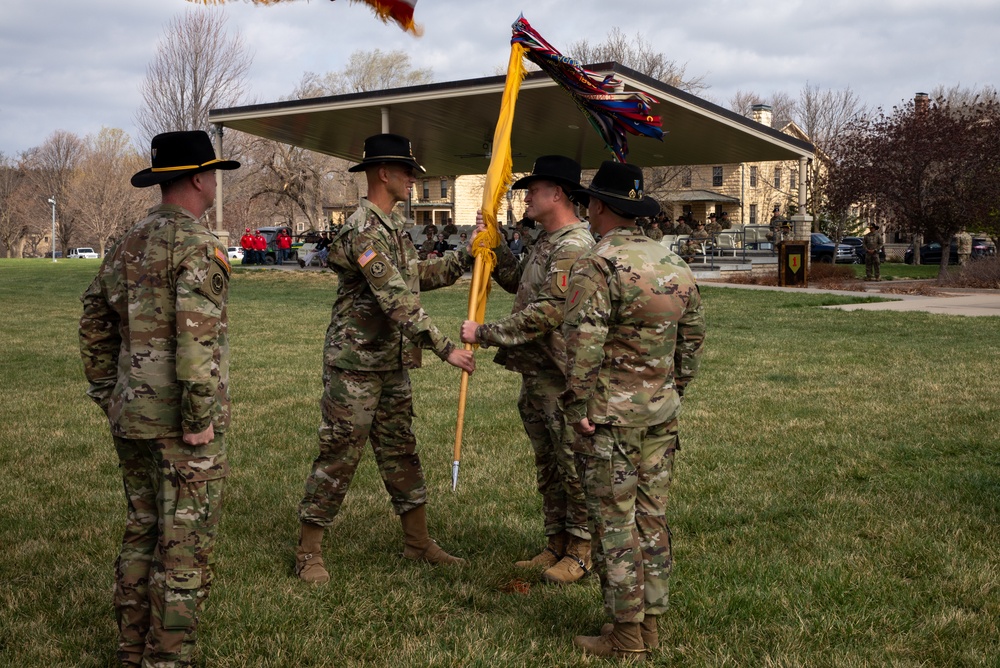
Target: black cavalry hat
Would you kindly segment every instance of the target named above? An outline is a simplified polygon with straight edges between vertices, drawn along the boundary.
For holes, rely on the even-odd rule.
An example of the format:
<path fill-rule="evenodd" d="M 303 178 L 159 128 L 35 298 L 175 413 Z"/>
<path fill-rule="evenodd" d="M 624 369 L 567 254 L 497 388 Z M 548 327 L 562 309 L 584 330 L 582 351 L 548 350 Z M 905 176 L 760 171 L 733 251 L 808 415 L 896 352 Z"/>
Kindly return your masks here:
<path fill-rule="evenodd" d="M 590 188 L 577 190 L 572 193 L 583 202 L 589 202 L 590 196 L 607 204 L 614 210 L 633 217 L 652 216 L 660 212 L 660 206 L 653 198 L 644 195 L 642 170 L 638 166 L 610 161 L 604 161 L 592 180 Z"/>
<path fill-rule="evenodd" d="M 510 188 L 515 189 L 526 189 L 534 180 L 548 180 L 565 187 L 571 191 L 582 187 L 580 183 L 581 173 L 581 165 L 570 158 L 559 155 L 547 155 L 536 158 L 531 174 L 516 181 Z"/>
<path fill-rule="evenodd" d="M 367 138 L 364 143 L 364 150 L 361 162 L 349 168 L 348 172 L 360 172 L 373 165 L 389 162 L 396 162 L 408 165 L 422 173 L 427 172 L 416 160 L 413 155 L 411 142 L 405 137 L 395 134 L 386 133 L 372 136 Z"/>
<path fill-rule="evenodd" d="M 147 187 L 199 172 L 218 169 L 233 170 L 240 167 L 240 163 L 236 161 L 217 159 L 209 136 L 204 130 L 161 133 L 151 140 L 151 167 L 140 171 L 131 177 L 131 184 L 135 187 L 142 188 Z"/>

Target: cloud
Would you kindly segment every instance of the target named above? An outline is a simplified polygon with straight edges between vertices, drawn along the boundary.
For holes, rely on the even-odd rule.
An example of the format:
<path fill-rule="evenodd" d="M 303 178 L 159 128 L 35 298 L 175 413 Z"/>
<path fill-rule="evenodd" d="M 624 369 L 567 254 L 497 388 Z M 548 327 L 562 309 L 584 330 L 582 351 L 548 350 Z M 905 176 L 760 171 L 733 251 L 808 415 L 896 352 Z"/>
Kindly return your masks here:
<path fill-rule="evenodd" d="M 889 106 L 940 84 L 997 85 L 999 14 L 994 0 L 889 0 L 881 3 L 841 0 L 814 3 L 801 0 L 710 0 L 699 3 L 669 3 L 645 0 L 568 0 L 517 5 L 491 0 L 419 0 L 415 17 L 426 29 L 421 40 L 376 20 L 367 7 L 349 2 L 303 1 L 263 7 L 233 0 L 216 10 L 182 0 L 5 0 L 0 22 L 0 150 L 10 154 L 39 144 L 54 130 L 63 129 L 83 135 L 111 125 L 135 133 L 131 119 L 140 102 L 138 87 L 167 22 L 184 11 L 225 11 L 230 27 L 241 31 L 255 58 L 249 81 L 254 102 L 272 102 L 290 94 L 306 70 L 318 73 L 341 69 L 354 50 L 406 50 L 414 67 L 431 68 L 436 82 L 493 75 L 505 68 L 509 52 L 510 26 L 522 9 L 530 22 L 553 46 L 564 51 L 581 38 L 597 44 L 616 26 L 629 36 L 638 34 L 669 58 L 687 65 L 689 75 L 706 75 L 707 97 L 725 103 L 737 89 L 767 94 L 779 90 L 795 97 L 806 82 L 830 89 L 852 88 L 867 104 Z"/>

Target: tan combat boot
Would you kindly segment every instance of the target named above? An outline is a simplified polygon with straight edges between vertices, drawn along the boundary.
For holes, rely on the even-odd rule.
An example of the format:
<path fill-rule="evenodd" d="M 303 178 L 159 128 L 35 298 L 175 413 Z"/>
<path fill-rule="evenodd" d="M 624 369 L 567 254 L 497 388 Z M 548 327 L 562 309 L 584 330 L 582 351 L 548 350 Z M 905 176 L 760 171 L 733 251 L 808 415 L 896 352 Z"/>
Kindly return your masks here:
<path fill-rule="evenodd" d="M 644 644 L 647 650 L 652 650 L 657 649 L 659 644 L 658 635 L 657 616 L 646 614 L 643 621 L 640 625 L 641 636 Z M 600 635 L 608 635 L 612 633 L 614 629 L 614 623 L 608 623 L 601 627 Z"/>
<path fill-rule="evenodd" d="M 558 584 L 569 584 L 578 581 L 588 574 L 592 566 L 591 557 L 591 544 L 589 540 L 569 535 L 569 541 L 564 555 L 559 562 L 544 572 L 541 576 L 548 582 Z"/>
<path fill-rule="evenodd" d="M 578 636 L 574 638 L 574 644 L 583 649 L 586 653 L 601 657 L 617 657 L 632 661 L 644 661 L 647 657 L 641 634 L 639 623 L 619 623 L 615 622 L 611 633 L 594 636 Z"/>
<path fill-rule="evenodd" d="M 330 580 L 329 574 L 325 568 L 321 553 L 321 543 L 325 527 L 304 522 L 301 525 L 299 541 L 296 554 L 295 572 L 298 577 L 307 583 L 324 584 Z"/>
<path fill-rule="evenodd" d="M 426 521 L 426 506 L 422 505 L 401 515 L 400 517 L 405 537 L 404 542 L 405 546 L 402 556 L 407 559 L 426 562 L 431 564 L 464 565 L 466 560 L 452 556 L 439 547 L 429 536 Z"/>
<path fill-rule="evenodd" d="M 519 568 L 539 568 L 548 569 L 554 566 L 563 558 L 568 534 L 564 532 L 548 536 L 548 545 L 537 555 L 529 560 L 523 560 L 515 562 L 515 566 Z"/>

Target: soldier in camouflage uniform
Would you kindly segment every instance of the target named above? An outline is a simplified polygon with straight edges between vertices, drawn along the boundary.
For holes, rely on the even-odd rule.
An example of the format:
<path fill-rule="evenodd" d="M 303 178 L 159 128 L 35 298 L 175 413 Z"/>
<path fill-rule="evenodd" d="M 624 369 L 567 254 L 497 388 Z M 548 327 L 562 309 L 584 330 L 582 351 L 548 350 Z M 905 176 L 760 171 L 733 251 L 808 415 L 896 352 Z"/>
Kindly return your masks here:
<path fill-rule="evenodd" d="M 575 194 L 589 198 L 589 215 L 593 231 L 602 237 L 592 250 L 575 264 L 570 277 L 563 328 L 568 354 L 566 392 L 563 397 L 566 419 L 581 436 L 576 442 L 577 465 L 586 493 L 596 553 L 594 561 L 601 578 L 606 611 L 613 621 L 597 636 L 578 636 L 574 642 L 592 655 L 641 658 L 658 644 L 656 619 L 666 611 L 672 554 L 665 509 L 675 451 L 679 448 L 677 419 L 683 391 L 697 371 L 706 329 L 698 288 L 690 270 L 678 256 L 642 235 L 634 225 L 635 216 L 655 213 L 659 206 L 642 192 L 642 170 L 633 165 L 605 162 L 595 176 L 590 188 Z"/>
<path fill-rule="evenodd" d="M 208 134 L 200 131 L 164 133 L 151 140 L 152 165 L 131 178 L 136 188 L 161 184 L 162 200 L 119 241 L 103 262 L 95 279 L 82 296 L 83 315 L 80 321 L 81 352 L 90 395 L 107 415 L 122 474 L 128 510 L 121 550 L 115 565 L 114 605 L 119 629 L 118 656 L 124 666 L 167 668 L 190 665 L 198 618 L 213 581 L 213 549 L 221 510 L 223 483 L 229 471 L 223 435 L 229 422 L 227 315 L 226 306 L 230 268 L 226 248 L 199 219 L 214 202 L 217 169 L 236 169 L 239 162 L 216 160 Z"/>
<path fill-rule="evenodd" d="M 420 261 L 412 243 L 404 234 L 404 219 L 392 210 L 397 203 L 406 200 L 417 170 L 424 171 L 412 156 L 409 140 L 396 134 L 383 134 L 367 138 L 363 161 L 348 171 L 366 171 L 369 194 L 331 242 L 327 264 L 338 274 L 338 287 L 324 349 L 322 420 L 319 430 L 319 455 L 315 459 L 298 512 L 301 524 L 295 571 L 303 581 L 321 583 L 329 581 L 320 550 L 324 528 L 330 526 L 339 510 L 369 438 L 385 486 L 405 533 L 403 557 L 438 564 L 460 564 L 464 561 L 445 553 L 428 535 L 425 510 L 426 488 L 411 423 L 412 397 L 408 369 L 420 367 L 422 349 L 431 350 L 443 360 L 470 373 L 475 369 L 472 351 L 460 349 L 435 326 L 420 304 L 419 292 L 454 284 L 472 263 L 467 251 L 450 251 L 437 260 Z"/>
<path fill-rule="evenodd" d="M 881 259 L 880 255 L 884 245 L 882 238 L 879 232 L 879 226 L 876 224 L 872 224 L 868 232 L 863 239 L 863 243 L 865 250 L 866 280 L 880 281 L 880 263 Z"/>
<path fill-rule="evenodd" d="M 591 568 L 590 547 L 586 504 L 570 443 L 572 435 L 564 421 L 558 397 L 565 387 L 565 346 L 560 330 L 569 271 L 575 261 L 594 244 L 586 223 L 577 218 L 575 205 L 570 199 L 568 191 L 579 188 L 581 165 L 564 156 L 539 156 L 530 175 L 514 183 L 513 188 L 526 188 L 527 214 L 544 228 L 520 265 L 504 243 L 494 249 L 499 260 L 492 276 L 507 292 L 517 292 L 511 316 L 483 326 L 470 320 L 463 324 L 462 341 L 501 348 L 495 361 L 522 375 L 522 388 L 518 403 L 521 419 L 535 453 L 537 483 L 543 502 L 544 531 L 549 545 L 531 560 L 517 562 L 518 567 L 543 567 L 545 580 L 566 584 L 580 580 Z"/>

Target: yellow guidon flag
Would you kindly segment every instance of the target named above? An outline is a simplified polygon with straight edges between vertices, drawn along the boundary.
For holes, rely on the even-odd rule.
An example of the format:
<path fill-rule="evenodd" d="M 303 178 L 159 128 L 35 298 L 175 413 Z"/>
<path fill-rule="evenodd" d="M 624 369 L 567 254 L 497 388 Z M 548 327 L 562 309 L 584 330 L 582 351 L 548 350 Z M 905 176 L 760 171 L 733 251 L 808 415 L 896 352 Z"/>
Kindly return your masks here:
<path fill-rule="evenodd" d="M 413 21 L 414 10 L 417 0 L 347 0 L 351 2 L 368 4 L 383 22 L 387 22 L 391 19 L 403 29 L 418 37 L 423 34 L 423 29 Z M 295 0 L 244 0 L 259 5 L 272 5 Z M 208 5 L 223 4 L 228 0 L 187 0 L 191 2 Z"/>
<path fill-rule="evenodd" d="M 521 83 L 526 73 L 523 59 L 526 48 L 517 43 L 512 43 L 500 112 L 493 139 L 491 161 L 486 175 L 482 203 L 482 218 L 486 229 L 476 236 L 471 251 L 475 259 L 468 305 L 468 319 L 483 323 L 485 316 L 486 304 L 490 288 L 490 278 L 497 261 L 493 250 L 502 240 L 497 217 L 497 211 L 512 182 L 512 166 L 511 138 L 514 116 L 514 110 Z M 452 472 L 452 491 L 457 488 L 469 374 L 463 370 L 461 380 Z M 472 344 L 466 344 L 466 349 L 472 349 Z"/>

